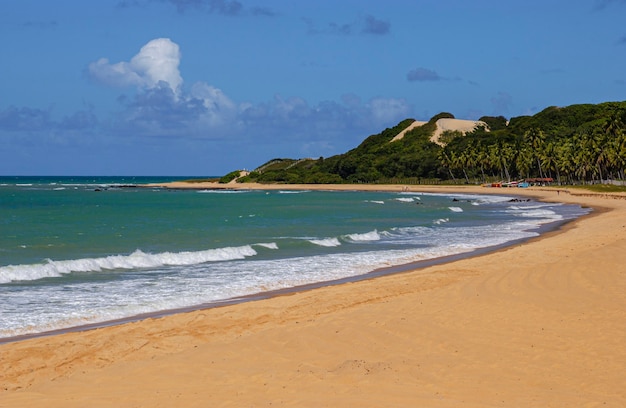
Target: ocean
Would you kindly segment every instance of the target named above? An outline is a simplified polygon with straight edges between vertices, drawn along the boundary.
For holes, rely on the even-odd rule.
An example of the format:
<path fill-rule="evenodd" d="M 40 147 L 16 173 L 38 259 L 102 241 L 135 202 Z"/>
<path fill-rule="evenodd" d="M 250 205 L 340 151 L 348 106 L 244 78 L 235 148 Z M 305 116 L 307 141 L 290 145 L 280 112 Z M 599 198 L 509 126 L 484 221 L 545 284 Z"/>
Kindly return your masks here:
<path fill-rule="evenodd" d="M 411 193 L 407 192 L 170 190 L 140 186 L 147 183 L 177 180 L 163 177 L 0 177 L 0 339 L 131 318 L 139 315 L 230 301 L 259 293 L 362 276 L 377 270 L 499 246 L 536 236 L 543 230 L 585 214 L 590 210 L 573 205 L 516 200 L 505 191 L 498 196 Z"/>

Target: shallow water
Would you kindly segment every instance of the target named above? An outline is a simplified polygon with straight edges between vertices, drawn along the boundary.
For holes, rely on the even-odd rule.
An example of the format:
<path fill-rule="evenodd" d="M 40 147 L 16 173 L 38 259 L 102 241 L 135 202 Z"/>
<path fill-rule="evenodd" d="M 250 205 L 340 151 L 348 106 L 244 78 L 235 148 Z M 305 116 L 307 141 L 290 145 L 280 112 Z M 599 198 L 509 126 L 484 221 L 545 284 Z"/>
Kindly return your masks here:
<path fill-rule="evenodd" d="M 147 179 L 96 178 L 82 179 L 55 178 L 35 179 L 0 178 L 0 320 L 0 337 L 8 337 L 124 318 L 140 314 L 204 304 L 266 291 L 361 275 L 380 268 L 471 251 L 535 236 L 541 226 L 577 217 L 588 211 L 577 206 L 535 202 L 511 202 L 508 196 L 445 195 L 389 192 L 273 191 L 176 191 L 146 188 L 129 188 L 122 185 L 154 181 Z"/>

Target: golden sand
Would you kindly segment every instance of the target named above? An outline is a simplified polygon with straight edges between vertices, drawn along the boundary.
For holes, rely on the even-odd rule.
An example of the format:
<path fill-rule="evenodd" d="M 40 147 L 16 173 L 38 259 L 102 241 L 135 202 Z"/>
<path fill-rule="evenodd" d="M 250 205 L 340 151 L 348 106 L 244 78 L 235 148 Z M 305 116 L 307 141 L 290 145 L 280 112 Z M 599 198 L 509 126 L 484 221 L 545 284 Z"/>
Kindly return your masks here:
<path fill-rule="evenodd" d="M 624 196 L 572 193 L 553 190 L 517 189 L 511 193 L 530 195 L 546 200 L 578 203 L 595 208 L 593 214 L 534 240 L 488 254 L 383 277 L 300 292 L 269 299 L 139 321 L 106 328 L 51 336 L 0 345 L 0 407 L 364 407 L 626 407 L 626 200 Z M 419 187 L 419 191 L 453 191 L 473 193 L 510 193 L 500 189 Z M 362 188 L 401 190 L 403 186 L 358 186 Z M 278 186 L 274 188 L 312 188 L 308 186 Z M 347 186 L 320 186 L 327 189 Z M 241 188 L 269 186 L 237 186 Z"/>

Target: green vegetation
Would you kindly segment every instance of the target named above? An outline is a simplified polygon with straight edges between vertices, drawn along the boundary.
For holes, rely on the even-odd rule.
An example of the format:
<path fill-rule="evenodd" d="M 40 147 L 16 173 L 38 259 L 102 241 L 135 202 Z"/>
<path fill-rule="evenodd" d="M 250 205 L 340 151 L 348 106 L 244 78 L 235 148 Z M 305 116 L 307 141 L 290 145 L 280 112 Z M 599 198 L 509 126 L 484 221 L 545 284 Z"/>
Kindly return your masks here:
<path fill-rule="evenodd" d="M 190 183 L 197 183 L 214 182 L 218 182 L 219 180 L 219 178 L 202 178 L 198 179 L 189 179 L 181 180 L 181 182 Z"/>
<path fill-rule="evenodd" d="M 479 118 L 488 125 L 466 134 L 452 131 L 443 133 L 444 148 L 430 141 L 438 119 L 455 117 L 446 111 L 435 116 L 425 125 L 412 129 L 400 140 L 390 141 L 412 123 L 413 119 L 404 120 L 394 127 L 368 137 L 357 147 L 345 153 L 327 158 L 311 159 L 274 159 L 261 166 L 249 175 L 237 180 L 267 183 L 423 183 L 478 183 L 536 178 L 553 178 L 558 184 L 596 184 L 608 180 L 624 180 L 626 165 L 626 102 L 609 102 L 595 105 L 589 104 L 547 108 L 533 116 L 512 117 L 509 122 L 503 116 Z"/>
<path fill-rule="evenodd" d="M 595 185 L 579 186 L 572 186 L 572 188 L 588 190 L 599 193 L 615 193 L 617 192 L 626 193 L 626 186 L 619 186 L 608 184 L 593 184 Z"/>
<path fill-rule="evenodd" d="M 219 183 L 226 184 L 230 182 L 240 176 L 240 170 L 235 170 L 223 176 L 219 179 Z"/>

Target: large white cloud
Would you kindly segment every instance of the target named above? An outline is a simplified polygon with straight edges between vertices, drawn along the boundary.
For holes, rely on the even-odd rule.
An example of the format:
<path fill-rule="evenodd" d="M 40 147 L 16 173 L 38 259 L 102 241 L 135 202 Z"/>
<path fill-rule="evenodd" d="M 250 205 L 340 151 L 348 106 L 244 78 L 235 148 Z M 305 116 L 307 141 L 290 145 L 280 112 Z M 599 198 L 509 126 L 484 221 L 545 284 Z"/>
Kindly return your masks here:
<path fill-rule="evenodd" d="M 91 78 L 107 85 L 120 87 L 133 86 L 150 89 L 155 87 L 161 82 L 165 82 L 174 92 L 178 92 L 183 81 L 178 68 L 180 63 L 181 55 L 179 46 L 168 38 L 159 38 L 150 41 L 140 49 L 139 53 L 134 56 L 129 62 L 119 62 L 112 65 L 107 58 L 102 58 L 95 62 L 89 64 L 88 71 Z"/>
<path fill-rule="evenodd" d="M 89 64 L 89 73 L 94 80 L 111 86 L 136 87 L 138 92 L 129 97 L 119 98 L 125 107 L 112 122 L 114 134 L 140 137 L 184 139 L 225 140 L 265 147 L 280 145 L 280 151 L 316 156 L 332 154 L 352 148 L 360 142 L 362 136 L 378 131 L 410 116 L 411 106 L 403 99 L 377 97 L 365 102 L 355 95 L 344 96 L 340 102 L 324 101 L 311 106 L 305 98 L 296 96 L 286 97 L 279 95 L 265 102 L 255 103 L 233 101 L 221 89 L 202 81 L 183 87 L 183 80 L 178 69 L 181 58 L 179 46 L 166 37 L 149 41 L 131 60 L 112 64 L 106 58 Z"/>

